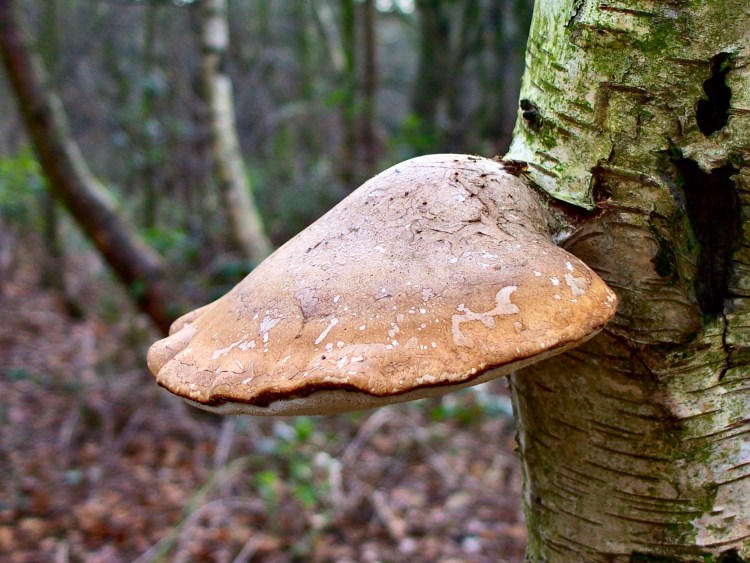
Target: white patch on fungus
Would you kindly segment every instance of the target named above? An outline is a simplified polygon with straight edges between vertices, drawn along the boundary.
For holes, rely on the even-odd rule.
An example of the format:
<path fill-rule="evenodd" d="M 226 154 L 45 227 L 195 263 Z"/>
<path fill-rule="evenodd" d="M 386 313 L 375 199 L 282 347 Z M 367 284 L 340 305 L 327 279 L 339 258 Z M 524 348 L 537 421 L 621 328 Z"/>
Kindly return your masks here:
<path fill-rule="evenodd" d="M 434 383 L 437 379 L 434 375 L 429 374 L 425 374 L 417 378 L 416 379 L 415 383 L 418 385 L 422 385 L 426 383 L 430 384 Z"/>
<path fill-rule="evenodd" d="M 574 269 L 572 265 L 568 260 L 566 263 L 566 268 L 573 273 Z"/>
<path fill-rule="evenodd" d="M 282 318 L 280 317 L 272 317 L 267 314 L 261 322 L 259 331 L 262 335 L 264 344 L 268 342 L 268 332 L 275 327 L 281 322 Z"/>
<path fill-rule="evenodd" d="M 241 384 L 246 385 L 250 383 L 255 378 L 253 377 L 249 377 L 245 379 L 241 382 Z"/>
<path fill-rule="evenodd" d="M 558 286 L 560 285 L 560 281 L 557 277 L 554 277 L 550 278 L 550 281 L 553 286 Z"/>
<path fill-rule="evenodd" d="M 533 271 L 534 275 L 537 277 L 541 277 L 542 275 L 543 274 L 539 271 Z"/>
<path fill-rule="evenodd" d="M 349 381 L 349 377 L 337 377 L 328 375 L 324 377 L 323 381 L 325 382 L 329 382 L 337 384 L 347 384 Z"/>
<path fill-rule="evenodd" d="M 339 299 L 340 301 L 341 295 L 336 295 L 333 300 L 334 303 L 338 303 Z"/>
<path fill-rule="evenodd" d="M 577 297 L 583 295 L 586 291 L 588 284 L 585 278 L 581 277 L 575 277 L 571 274 L 565 274 L 564 278 L 567 284 L 570 288 L 573 295 Z"/>
<path fill-rule="evenodd" d="M 459 326 L 463 323 L 473 321 L 480 321 L 486 328 L 490 329 L 495 328 L 494 316 L 515 314 L 519 312 L 519 308 L 510 301 L 510 295 L 517 290 L 517 286 L 507 286 L 500 289 L 496 295 L 496 305 L 492 310 L 481 313 L 474 312 L 464 306 L 463 304 L 459 305 L 458 310 L 463 311 L 461 315 L 456 314 L 452 315 L 452 332 L 454 343 L 458 346 L 473 348 L 474 343 L 473 339 L 466 337 L 461 331 Z"/>
<path fill-rule="evenodd" d="M 234 348 L 241 344 L 241 341 L 238 341 L 225 348 L 218 350 L 215 351 L 212 355 L 211 359 L 214 360 L 221 356 L 225 355 Z"/>
<path fill-rule="evenodd" d="M 315 344 L 318 345 L 326 337 L 333 327 L 338 324 L 338 318 L 331 318 L 328 325 L 321 333 L 315 341 Z"/>

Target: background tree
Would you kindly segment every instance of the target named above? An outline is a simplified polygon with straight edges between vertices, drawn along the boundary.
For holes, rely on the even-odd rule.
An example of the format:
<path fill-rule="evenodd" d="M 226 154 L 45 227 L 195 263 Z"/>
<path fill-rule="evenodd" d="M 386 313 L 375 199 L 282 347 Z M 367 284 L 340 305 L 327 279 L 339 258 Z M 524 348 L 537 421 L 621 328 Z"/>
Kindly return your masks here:
<path fill-rule="evenodd" d="M 0 2 L 0 47 L 8 74 L 13 83 L 24 119 L 42 167 L 48 176 L 50 188 L 66 205 L 79 224 L 122 280 L 131 288 L 140 305 L 163 330 L 167 328 L 173 314 L 168 311 L 173 301 L 163 284 L 164 267 L 159 259 L 143 242 L 129 225 L 122 220 L 114 205 L 89 169 L 77 145 L 69 135 L 67 120 L 58 97 L 46 89 L 48 82 L 41 60 L 30 44 L 17 13 L 15 2 Z"/>
<path fill-rule="evenodd" d="M 255 204 L 253 192 L 249 183 L 240 149 L 237 131 L 231 80 L 227 71 L 228 61 L 229 28 L 227 22 L 227 0 L 200 0 L 201 18 L 202 75 L 209 115 L 211 138 L 211 154 L 216 172 L 217 183 L 224 203 L 225 212 L 229 220 L 229 230 L 236 244 L 247 259 L 258 263 L 271 252 L 271 244 L 265 233 L 262 220 Z"/>
<path fill-rule="evenodd" d="M 355 150 L 357 146 L 357 58 L 356 25 L 356 12 L 354 0 L 340 0 L 340 27 L 342 62 L 342 98 L 341 107 L 344 139 L 342 145 L 342 180 L 344 184 L 353 188 L 356 175 L 356 157 Z"/>
<path fill-rule="evenodd" d="M 363 11 L 362 23 L 363 47 L 362 114 L 362 158 L 364 166 L 364 174 L 369 177 L 377 172 L 378 154 L 378 143 L 376 127 L 376 121 L 378 81 L 378 69 L 376 15 L 375 0 L 365 0 L 362 7 Z"/>
<path fill-rule="evenodd" d="M 42 204 L 44 211 L 45 246 L 49 259 L 45 261 L 44 281 L 64 293 L 66 292 L 65 283 L 65 277 L 60 275 L 60 271 L 64 271 L 64 248 L 61 241 L 58 209 L 56 200 L 49 189 L 42 191 Z M 47 38 L 44 43 L 45 51 L 42 56 L 46 66 L 54 70 L 60 45 L 59 38 L 59 1 L 51 0 L 47 5 L 44 12 L 43 23 L 44 33 Z"/>

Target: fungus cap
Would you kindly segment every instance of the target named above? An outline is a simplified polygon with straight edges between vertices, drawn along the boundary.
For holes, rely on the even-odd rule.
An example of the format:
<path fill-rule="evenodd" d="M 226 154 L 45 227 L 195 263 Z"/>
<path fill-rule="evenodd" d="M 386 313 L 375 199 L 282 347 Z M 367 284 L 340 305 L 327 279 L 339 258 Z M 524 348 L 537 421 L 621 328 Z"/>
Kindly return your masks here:
<path fill-rule="evenodd" d="M 377 175 L 269 257 L 223 298 L 177 320 L 170 336 L 152 345 L 147 361 L 159 384 L 201 408 L 228 414 L 323 414 L 348 411 L 436 395 L 492 379 L 579 344 L 599 332 L 616 311 L 616 296 L 588 266 L 550 241 L 545 210 L 524 180 L 505 171 L 500 162 L 466 155 L 435 155 L 408 160 Z"/>

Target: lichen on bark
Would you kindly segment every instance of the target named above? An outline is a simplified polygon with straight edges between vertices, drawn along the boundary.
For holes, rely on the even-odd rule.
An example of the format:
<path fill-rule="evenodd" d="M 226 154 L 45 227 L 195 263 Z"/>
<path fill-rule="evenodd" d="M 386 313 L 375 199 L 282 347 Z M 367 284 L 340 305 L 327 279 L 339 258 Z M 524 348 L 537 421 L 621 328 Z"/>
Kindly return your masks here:
<path fill-rule="evenodd" d="M 582 348 L 514 375 L 512 381 L 525 483 L 524 501 L 530 533 L 528 560 L 630 561 L 645 557 L 671 557 L 675 561 L 716 560 L 723 556 L 750 557 L 750 371 L 750 225 L 750 13 L 745 0 L 623 1 L 583 1 L 539 0 L 535 7 L 515 136 L 508 157 L 527 162 L 530 179 L 553 197 L 588 210 L 558 233 L 566 248 L 589 263 L 619 293 L 619 313 L 603 335 Z"/>

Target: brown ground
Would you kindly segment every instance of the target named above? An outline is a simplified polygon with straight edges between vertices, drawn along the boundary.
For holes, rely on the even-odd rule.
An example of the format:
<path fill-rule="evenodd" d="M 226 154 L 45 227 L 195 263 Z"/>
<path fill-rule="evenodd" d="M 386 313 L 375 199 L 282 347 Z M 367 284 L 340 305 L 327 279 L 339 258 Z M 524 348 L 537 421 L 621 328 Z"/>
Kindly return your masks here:
<path fill-rule="evenodd" d="M 142 364 L 146 343 L 155 336 L 143 319 L 132 314 L 108 285 L 68 280 L 97 313 L 83 320 L 70 320 L 55 292 L 40 289 L 35 261 L 29 257 L 0 282 L 0 493 L 0 560 L 13 562 L 244 561 L 522 561 L 525 536 L 520 504 L 519 465 L 513 454 L 513 433 L 503 381 L 439 401 L 425 402 L 354 415 L 289 419 L 217 418 L 196 412 L 155 385 Z M 98 268 L 78 268 L 89 278 Z"/>

